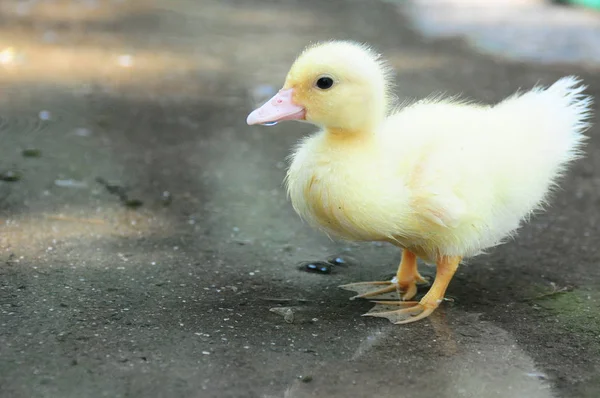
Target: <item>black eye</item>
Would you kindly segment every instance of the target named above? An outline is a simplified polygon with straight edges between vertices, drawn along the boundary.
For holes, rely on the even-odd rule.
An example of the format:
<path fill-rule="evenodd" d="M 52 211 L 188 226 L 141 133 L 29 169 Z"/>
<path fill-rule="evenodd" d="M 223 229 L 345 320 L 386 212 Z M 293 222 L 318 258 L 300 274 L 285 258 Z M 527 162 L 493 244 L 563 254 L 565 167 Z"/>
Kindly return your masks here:
<path fill-rule="evenodd" d="M 328 77 L 322 77 L 317 80 L 316 85 L 319 89 L 325 90 L 330 88 L 333 86 L 334 82 L 332 78 Z"/>

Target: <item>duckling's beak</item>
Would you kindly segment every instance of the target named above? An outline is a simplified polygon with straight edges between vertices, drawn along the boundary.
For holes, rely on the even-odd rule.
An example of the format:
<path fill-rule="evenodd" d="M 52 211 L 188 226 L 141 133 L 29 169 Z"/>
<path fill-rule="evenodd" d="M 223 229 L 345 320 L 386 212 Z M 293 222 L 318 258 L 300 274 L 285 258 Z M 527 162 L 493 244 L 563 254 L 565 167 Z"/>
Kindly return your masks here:
<path fill-rule="evenodd" d="M 274 124 L 281 121 L 288 120 L 304 120 L 306 111 L 305 111 L 304 107 L 294 104 L 292 97 L 293 97 L 293 89 L 282 89 L 272 98 L 259 108 L 250 113 L 247 119 L 247 125 L 266 124 Z"/>

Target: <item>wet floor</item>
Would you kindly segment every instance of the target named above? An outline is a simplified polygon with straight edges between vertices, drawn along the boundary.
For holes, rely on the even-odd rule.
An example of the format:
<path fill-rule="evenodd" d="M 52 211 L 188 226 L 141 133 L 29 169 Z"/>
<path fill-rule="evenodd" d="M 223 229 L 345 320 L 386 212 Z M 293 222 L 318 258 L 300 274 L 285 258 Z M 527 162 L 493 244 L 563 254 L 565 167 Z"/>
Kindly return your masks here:
<path fill-rule="evenodd" d="M 533 64 L 483 55 L 456 39 L 425 39 L 408 28 L 415 25 L 397 2 L 327 1 L 195 1 L 191 0 L 55 1 L 5 1 L 0 4 L 0 175 L 0 202 L 0 395 L 8 397 L 401 397 L 597 397 L 600 392 L 600 253 L 597 246 L 600 223 L 600 144 L 597 127 L 591 131 L 587 157 L 573 167 L 549 209 L 521 231 L 519 239 L 473 260 L 460 269 L 447 294 L 448 301 L 427 321 L 396 327 L 385 320 L 359 317 L 371 307 L 368 303 L 348 300 L 350 293 L 337 288 L 339 284 L 384 278 L 393 274 L 401 253 L 389 246 L 333 242 L 300 221 L 286 199 L 282 184 L 289 147 L 312 128 L 301 123 L 249 128 L 244 119 L 256 103 L 279 87 L 295 54 L 310 41 L 333 38 L 361 40 L 375 45 L 395 65 L 400 99 L 418 98 L 437 92 L 460 93 L 480 101 L 495 102 L 521 87 L 550 83 L 564 74 L 578 74 L 590 85 L 589 94 L 600 96 L 600 72 L 592 65 Z M 333 256 L 349 263 L 329 265 L 329 272 L 307 272 L 307 262 L 322 265 Z M 433 276 L 434 270 L 424 266 L 424 274 Z"/>

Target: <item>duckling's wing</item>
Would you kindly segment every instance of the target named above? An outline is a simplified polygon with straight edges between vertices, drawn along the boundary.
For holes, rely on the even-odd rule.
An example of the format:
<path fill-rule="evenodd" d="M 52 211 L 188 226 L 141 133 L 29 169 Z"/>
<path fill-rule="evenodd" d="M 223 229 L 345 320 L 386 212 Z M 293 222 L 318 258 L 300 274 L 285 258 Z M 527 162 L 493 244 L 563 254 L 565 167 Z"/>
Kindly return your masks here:
<path fill-rule="evenodd" d="M 429 157 L 419 168 L 419 174 L 413 178 L 414 183 L 410 190 L 413 192 L 413 207 L 422 218 L 428 221 L 443 227 L 454 227 L 458 225 L 461 219 L 465 215 L 467 208 L 467 204 L 453 191 L 454 182 L 447 172 L 441 169 L 441 165 L 437 164 L 436 160 Z"/>
<path fill-rule="evenodd" d="M 454 194 L 448 191 L 441 191 L 435 192 L 430 191 L 422 192 L 416 199 L 415 206 L 419 208 L 421 217 L 440 226 L 450 228 L 455 227 L 459 224 L 462 217 L 466 211 L 466 206 L 465 202 Z"/>

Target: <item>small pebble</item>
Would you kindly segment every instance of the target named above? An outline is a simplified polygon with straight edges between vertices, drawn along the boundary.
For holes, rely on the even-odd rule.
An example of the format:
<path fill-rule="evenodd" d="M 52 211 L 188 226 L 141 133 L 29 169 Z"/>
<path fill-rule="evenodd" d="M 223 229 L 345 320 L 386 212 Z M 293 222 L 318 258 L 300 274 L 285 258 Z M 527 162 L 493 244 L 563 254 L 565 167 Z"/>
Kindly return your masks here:
<path fill-rule="evenodd" d="M 285 322 L 290 324 L 294 323 L 295 315 L 294 310 L 290 307 L 274 307 L 269 310 L 269 311 L 277 314 L 283 316 Z"/>
<path fill-rule="evenodd" d="M 92 133 L 90 129 L 84 128 L 78 128 L 74 131 L 77 136 L 86 137 L 91 135 Z"/>
<path fill-rule="evenodd" d="M 332 271 L 332 264 L 328 262 L 322 261 L 313 261 L 309 262 L 304 262 L 300 264 L 298 268 L 303 271 L 308 272 L 326 274 L 330 274 Z"/>
<path fill-rule="evenodd" d="M 164 191 L 162 194 L 161 199 L 163 206 L 169 206 L 172 202 L 172 194 L 168 191 Z"/>
<path fill-rule="evenodd" d="M 39 119 L 46 121 L 50 120 L 51 118 L 51 114 L 50 112 L 46 110 L 43 110 L 39 112 Z"/>
<path fill-rule="evenodd" d="M 0 173 L 0 179 L 1 181 L 10 182 L 15 182 L 20 180 L 21 179 L 21 175 L 17 172 L 13 171 L 7 171 L 3 173 Z"/>
<path fill-rule="evenodd" d="M 144 203 L 140 200 L 136 199 L 128 199 L 124 201 L 124 205 L 130 208 L 137 208 L 142 206 L 143 204 Z"/>
<path fill-rule="evenodd" d="M 41 150 L 34 148 L 27 148 L 29 149 L 25 149 L 22 151 L 22 155 L 25 157 L 40 157 L 41 155 Z"/>
<path fill-rule="evenodd" d="M 54 182 L 56 186 L 66 188 L 86 188 L 87 184 L 84 182 L 71 179 L 58 179 Z"/>
<path fill-rule="evenodd" d="M 329 264 L 330 263 L 335 266 L 345 266 L 350 265 L 351 261 L 345 257 L 344 257 L 338 255 L 330 257 L 326 260 Z"/>

